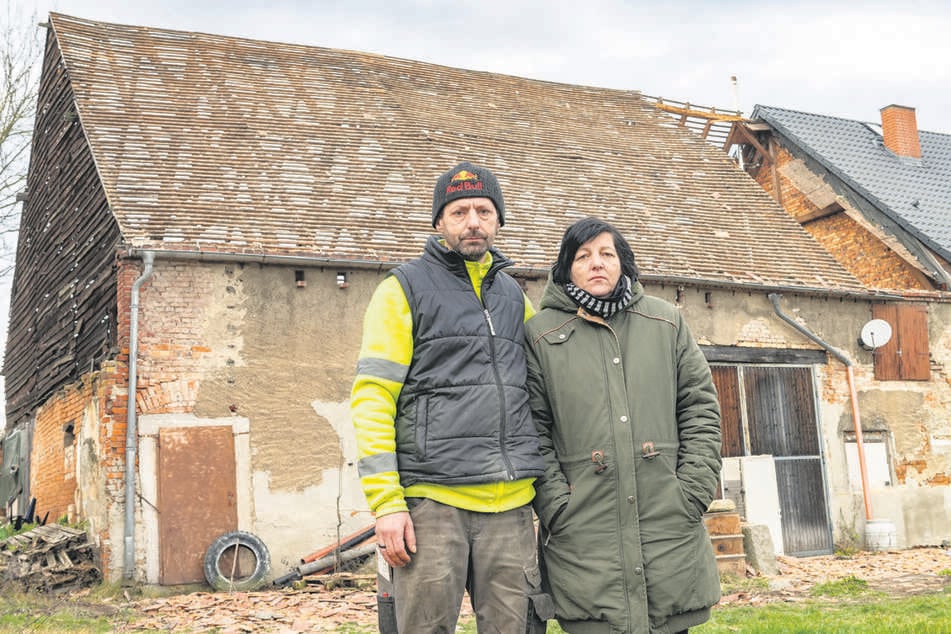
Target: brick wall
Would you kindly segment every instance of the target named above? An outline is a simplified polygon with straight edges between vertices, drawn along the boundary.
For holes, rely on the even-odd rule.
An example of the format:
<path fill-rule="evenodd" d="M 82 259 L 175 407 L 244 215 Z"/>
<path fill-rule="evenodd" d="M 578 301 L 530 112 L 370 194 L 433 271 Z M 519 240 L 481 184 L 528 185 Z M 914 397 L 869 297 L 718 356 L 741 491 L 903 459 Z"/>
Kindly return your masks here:
<path fill-rule="evenodd" d="M 928 289 L 932 288 L 918 271 L 909 265 L 876 236 L 843 212 L 808 222 L 803 226 L 834 258 L 864 284 L 872 288 L 885 289 Z M 758 183 L 776 200 L 773 170 L 780 170 L 780 186 L 782 205 L 796 219 L 820 211 L 789 179 L 782 175 L 781 167 L 796 159 L 783 148 L 778 148 L 776 164 L 760 170 L 755 176 Z"/>
<path fill-rule="evenodd" d="M 48 514 L 49 520 L 54 522 L 67 515 L 73 505 L 76 488 L 76 436 L 81 428 L 83 412 L 90 397 L 91 386 L 85 382 L 62 389 L 37 410 L 35 422 L 31 460 L 31 495 L 37 500 L 36 513 L 41 518 Z"/>
<path fill-rule="evenodd" d="M 138 379 L 136 401 L 140 414 L 193 413 L 201 381 L 208 372 L 233 364 L 235 358 L 219 358 L 221 345 L 208 341 L 209 332 L 227 329 L 227 325 L 208 323 L 216 312 L 229 310 L 229 301 L 233 301 L 237 279 L 237 266 L 221 265 L 210 266 L 192 262 L 158 261 L 150 278 L 141 290 L 138 354 Z M 129 330 L 120 324 L 123 334 Z"/>
<path fill-rule="evenodd" d="M 36 410 L 31 457 L 30 482 L 31 496 L 36 498 L 36 514 L 51 523 L 66 518 L 71 524 L 85 521 L 99 546 L 104 571 L 111 557 L 112 542 L 108 527 L 110 506 L 122 501 L 124 489 L 125 417 L 125 389 L 116 386 L 125 383 L 117 377 L 119 366 L 114 362 L 105 362 L 98 371 L 84 375 L 81 381 L 62 388 Z M 84 498 L 92 495 L 88 483 L 90 478 L 106 478 L 94 488 L 107 494 L 106 504 L 88 508 Z M 83 446 L 90 443 L 99 449 L 94 455 L 83 451 Z"/>
<path fill-rule="evenodd" d="M 931 289 L 930 285 L 923 282 L 919 273 L 900 258 L 877 237 L 856 223 L 843 212 L 835 215 L 806 225 L 806 230 L 811 234 L 862 282 L 872 288 L 887 289 Z"/>

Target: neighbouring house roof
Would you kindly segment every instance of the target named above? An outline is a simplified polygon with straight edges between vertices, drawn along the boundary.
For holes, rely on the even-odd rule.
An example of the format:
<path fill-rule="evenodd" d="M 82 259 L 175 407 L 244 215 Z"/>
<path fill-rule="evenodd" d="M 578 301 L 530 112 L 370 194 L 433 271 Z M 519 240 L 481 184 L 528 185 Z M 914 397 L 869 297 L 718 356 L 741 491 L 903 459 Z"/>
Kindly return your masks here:
<path fill-rule="evenodd" d="M 944 258 L 951 261 L 951 134 L 918 131 L 922 158 L 899 156 L 884 146 L 881 123 L 871 123 L 759 105 L 754 108 L 751 118 L 766 123 L 873 205 L 876 209 Z"/>
<path fill-rule="evenodd" d="M 438 174 L 463 159 L 491 167 L 502 184 L 508 214 L 497 246 L 522 267 L 543 271 L 554 261 L 563 230 L 575 219 L 595 214 L 617 225 L 631 241 L 643 275 L 742 284 L 861 292 L 862 286 L 724 154 L 656 108 L 638 92 L 546 82 L 358 52 L 104 23 L 51 13 L 51 26 L 75 95 L 75 104 L 111 208 L 128 247 L 308 256 L 342 261 L 392 263 L 416 257 L 430 232 L 432 187 Z"/>

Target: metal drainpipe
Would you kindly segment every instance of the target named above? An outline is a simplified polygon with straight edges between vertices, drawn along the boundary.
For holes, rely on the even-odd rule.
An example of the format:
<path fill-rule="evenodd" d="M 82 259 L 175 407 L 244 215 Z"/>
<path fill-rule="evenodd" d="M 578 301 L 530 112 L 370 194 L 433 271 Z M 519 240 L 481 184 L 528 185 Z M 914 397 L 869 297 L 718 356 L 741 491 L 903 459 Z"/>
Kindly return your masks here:
<path fill-rule="evenodd" d="M 135 527 L 134 517 L 136 460 L 137 446 L 137 423 L 136 410 L 138 327 L 139 290 L 153 273 L 154 253 L 146 251 L 143 255 L 144 269 L 139 278 L 135 280 L 131 289 L 128 370 L 127 424 L 125 466 L 125 516 L 124 539 L 124 579 L 133 580 L 135 563 L 134 549 L 135 543 L 134 537 Z"/>
<path fill-rule="evenodd" d="M 782 296 L 776 293 L 769 293 L 768 297 L 772 303 L 776 314 L 798 331 L 825 349 L 843 363 L 846 368 L 850 399 L 856 439 L 858 460 L 860 468 L 863 498 L 867 520 L 871 520 L 873 516 L 870 502 L 867 470 L 864 449 L 862 427 L 859 413 L 852 361 L 843 353 L 826 342 L 784 313 L 780 307 L 779 303 Z"/>

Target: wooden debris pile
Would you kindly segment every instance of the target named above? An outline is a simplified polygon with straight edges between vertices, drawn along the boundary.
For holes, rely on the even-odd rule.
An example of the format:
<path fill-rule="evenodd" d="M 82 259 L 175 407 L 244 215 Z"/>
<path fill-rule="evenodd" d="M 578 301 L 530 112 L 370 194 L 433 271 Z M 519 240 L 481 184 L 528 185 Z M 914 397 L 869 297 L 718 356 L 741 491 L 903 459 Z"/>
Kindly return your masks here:
<path fill-rule="evenodd" d="M 37 526 L 29 531 L 12 536 L 0 542 L 0 577 L 4 582 L 18 584 L 23 591 L 56 592 L 69 591 L 95 584 L 101 579 L 101 572 L 97 566 L 94 546 L 89 540 L 85 531 L 56 524 Z"/>

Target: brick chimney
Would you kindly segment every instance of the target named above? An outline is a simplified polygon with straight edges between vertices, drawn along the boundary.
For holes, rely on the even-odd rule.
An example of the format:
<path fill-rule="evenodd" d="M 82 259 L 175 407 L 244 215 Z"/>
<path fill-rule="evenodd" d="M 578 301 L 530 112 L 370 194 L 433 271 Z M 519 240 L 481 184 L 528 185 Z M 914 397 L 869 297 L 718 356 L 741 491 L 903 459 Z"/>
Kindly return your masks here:
<path fill-rule="evenodd" d="M 884 145 L 898 156 L 921 158 L 921 154 L 915 109 L 904 106 L 892 104 L 881 109 L 882 129 Z"/>

